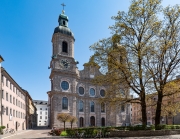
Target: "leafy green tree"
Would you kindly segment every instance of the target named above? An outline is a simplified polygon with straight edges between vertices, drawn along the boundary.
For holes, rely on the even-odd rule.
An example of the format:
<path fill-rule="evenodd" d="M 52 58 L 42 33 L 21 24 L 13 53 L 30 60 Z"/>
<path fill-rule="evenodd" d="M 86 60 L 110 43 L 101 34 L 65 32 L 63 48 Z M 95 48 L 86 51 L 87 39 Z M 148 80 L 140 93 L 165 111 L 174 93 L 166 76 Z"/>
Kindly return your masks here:
<path fill-rule="evenodd" d="M 147 124 L 146 108 L 146 102 L 145 102 L 147 90 L 148 90 L 147 86 L 149 81 L 152 77 L 148 72 L 144 64 L 147 61 L 146 56 L 148 49 L 150 49 L 150 45 L 156 37 L 159 31 L 161 24 L 156 15 L 160 10 L 160 0 L 132 0 L 132 2 L 128 12 L 119 11 L 117 16 L 112 17 L 115 21 L 115 25 L 110 27 L 112 31 L 113 37 L 106 39 L 101 40 L 90 47 L 93 51 L 94 49 L 95 53 L 93 56 L 94 60 L 100 65 L 105 75 L 105 77 L 100 78 L 100 82 L 107 83 L 111 86 L 108 92 L 113 96 L 113 92 L 119 93 L 119 89 L 121 88 L 120 84 L 126 87 L 136 94 L 138 101 L 130 98 L 126 96 L 118 95 L 118 97 L 113 97 L 112 101 L 116 103 L 118 102 L 122 103 L 123 102 L 129 102 L 133 103 L 134 100 L 140 103 L 142 112 L 142 124 L 145 125 Z"/>
<path fill-rule="evenodd" d="M 161 116 L 162 110 L 162 102 L 164 97 L 167 97 L 179 93 L 179 87 L 178 89 L 174 89 L 177 85 L 178 84 L 173 84 L 173 81 L 170 85 L 169 81 L 178 73 L 177 71 L 179 67 L 180 61 L 180 41 L 179 37 L 180 33 L 180 6 L 176 5 L 172 7 L 169 6 L 163 9 L 162 8 L 162 13 L 164 17 L 165 18 L 161 21 L 161 25 L 154 41 L 150 44 L 151 48 L 147 51 L 146 56 L 146 63 L 143 64 L 146 66 L 146 69 L 152 77 L 152 81 L 154 85 L 155 90 L 157 91 L 158 99 L 156 106 L 155 122 L 155 126 L 159 125 L 160 123 Z M 168 85 L 171 89 L 170 91 L 168 87 Z"/>
<path fill-rule="evenodd" d="M 158 99 L 155 105 L 156 110 L 155 117 L 155 127 L 160 124 L 162 109 L 162 103 L 163 97 L 170 96 L 175 94 L 180 91 L 166 91 L 166 86 L 171 79 L 177 74 L 177 70 L 179 66 L 180 60 L 180 37 L 180 21 L 179 23 L 180 15 L 180 7 L 176 5 L 172 7 L 169 6 L 164 9 L 161 5 L 161 0 L 132 0 L 131 4 L 129 8 L 128 12 L 119 11 L 117 16 L 112 17 L 115 21 L 115 25 L 111 26 L 112 34 L 112 38 L 103 39 L 91 46 L 90 49 L 94 50 L 95 53 L 92 58 L 101 66 L 104 75 L 95 79 L 95 82 L 103 84 L 110 86 L 107 92 L 110 102 L 115 102 L 115 104 L 125 102 L 123 103 L 129 102 L 133 103 L 134 101 L 140 103 L 141 107 L 142 115 L 142 124 L 145 125 L 147 124 L 146 108 L 146 98 L 147 94 L 151 94 L 157 92 Z M 136 100 L 122 95 L 118 95 L 118 90 L 124 86 L 129 89 L 134 93 L 137 98 Z M 116 97 L 112 97 L 115 93 Z"/>

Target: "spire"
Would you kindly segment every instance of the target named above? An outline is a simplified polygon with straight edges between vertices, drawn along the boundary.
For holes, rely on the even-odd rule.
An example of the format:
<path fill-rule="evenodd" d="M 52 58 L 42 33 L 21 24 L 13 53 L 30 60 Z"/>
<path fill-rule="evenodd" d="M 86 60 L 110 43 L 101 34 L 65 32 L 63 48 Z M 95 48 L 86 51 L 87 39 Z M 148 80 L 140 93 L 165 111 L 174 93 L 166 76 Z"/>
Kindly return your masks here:
<path fill-rule="evenodd" d="M 64 7 L 67 6 L 63 3 L 61 4 L 63 7 L 62 13 L 59 15 L 58 23 L 59 21 L 59 26 L 69 27 L 68 26 L 68 18 L 65 14 Z"/>
<path fill-rule="evenodd" d="M 62 14 L 64 14 L 65 13 L 64 8 L 66 6 L 63 2 L 61 5 L 63 6 Z"/>

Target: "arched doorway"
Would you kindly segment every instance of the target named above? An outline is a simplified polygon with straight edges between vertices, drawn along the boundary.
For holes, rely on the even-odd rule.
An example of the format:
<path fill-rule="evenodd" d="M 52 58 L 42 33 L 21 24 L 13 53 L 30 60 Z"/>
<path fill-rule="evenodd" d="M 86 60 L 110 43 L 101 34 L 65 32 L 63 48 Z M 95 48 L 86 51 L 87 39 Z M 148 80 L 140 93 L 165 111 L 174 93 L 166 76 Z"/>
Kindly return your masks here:
<path fill-rule="evenodd" d="M 92 116 L 90 118 L 90 126 L 95 126 L 95 118 L 96 117 Z"/>
<path fill-rule="evenodd" d="M 85 126 L 84 125 L 84 118 L 82 117 L 80 117 L 79 122 L 80 120 L 79 125 L 81 127 Z"/>
<path fill-rule="evenodd" d="M 101 119 L 101 126 L 105 126 L 105 118 L 103 116 Z"/>

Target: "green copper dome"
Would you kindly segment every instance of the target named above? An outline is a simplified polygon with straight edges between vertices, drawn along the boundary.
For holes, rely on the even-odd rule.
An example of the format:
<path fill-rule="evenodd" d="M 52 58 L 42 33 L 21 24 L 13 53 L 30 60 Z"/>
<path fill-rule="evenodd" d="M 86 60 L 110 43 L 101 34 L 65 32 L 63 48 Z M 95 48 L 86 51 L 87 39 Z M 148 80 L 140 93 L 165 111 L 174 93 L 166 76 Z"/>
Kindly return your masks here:
<path fill-rule="evenodd" d="M 66 16 L 64 11 L 63 9 L 62 14 L 60 14 L 58 19 L 59 25 L 59 26 L 54 29 L 54 33 L 60 33 L 68 35 L 73 37 L 74 39 L 74 36 L 72 32 L 68 27 L 68 16 Z"/>

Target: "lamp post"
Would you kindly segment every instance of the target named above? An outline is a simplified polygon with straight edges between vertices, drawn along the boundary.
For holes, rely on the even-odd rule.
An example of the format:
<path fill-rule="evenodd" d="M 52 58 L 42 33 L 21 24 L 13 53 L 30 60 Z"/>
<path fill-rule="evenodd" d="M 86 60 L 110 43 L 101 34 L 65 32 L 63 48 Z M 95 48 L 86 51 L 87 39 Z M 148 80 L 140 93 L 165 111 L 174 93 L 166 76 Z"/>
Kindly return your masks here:
<path fill-rule="evenodd" d="M 2 127 L 2 112 L 3 114 L 2 109 L 2 85 L 1 76 L 2 78 L 1 73 L 1 64 L 4 60 L 2 56 L 0 54 L 0 124 Z"/>

